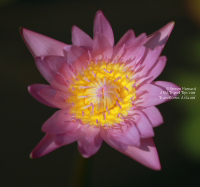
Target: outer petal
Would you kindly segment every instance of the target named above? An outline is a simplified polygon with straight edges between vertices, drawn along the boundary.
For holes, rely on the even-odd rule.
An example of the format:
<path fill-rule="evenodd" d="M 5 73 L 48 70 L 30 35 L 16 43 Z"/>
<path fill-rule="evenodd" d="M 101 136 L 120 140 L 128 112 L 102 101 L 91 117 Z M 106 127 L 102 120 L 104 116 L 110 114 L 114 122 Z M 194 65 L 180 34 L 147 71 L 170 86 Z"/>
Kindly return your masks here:
<path fill-rule="evenodd" d="M 37 158 L 45 155 L 51 152 L 60 147 L 60 145 L 56 144 L 55 141 L 55 135 L 51 134 L 46 134 L 44 137 L 34 149 L 31 153 L 30 156 L 32 158 Z"/>
<path fill-rule="evenodd" d="M 66 91 L 68 90 L 68 85 L 72 76 L 72 73 L 64 57 L 58 56 L 47 56 L 45 57 L 38 57 L 34 60 L 36 60 L 36 65 L 38 69 L 43 76 L 51 85 L 53 87 L 59 90 Z"/>
<path fill-rule="evenodd" d="M 70 46 L 66 46 L 64 49 L 64 53 L 67 60 L 68 64 L 72 64 L 80 57 L 85 53 L 85 50 L 80 47 L 76 46 L 71 45 L 73 46 L 68 45 Z"/>
<path fill-rule="evenodd" d="M 170 98 L 169 96 L 169 99 L 173 99 L 173 97 L 179 95 L 181 90 L 181 87 L 173 83 L 165 81 L 155 81 L 153 82 L 152 83 L 152 84 L 157 86 L 159 87 L 164 91 L 168 92 L 168 94 L 172 97 Z"/>
<path fill-rule="evenodd" d="M 141 86 L 138 90 L 138 97 L 136 103 L 135 101 L 135 105 L 140 106 L 146 107 L 150 106 L 157 105 L 170 100 L 174 98 L 173 97 L 178 95 L 180 91 L 177 91 L 177 89 L 179 89 L 181 88 L 173 83 L 162 81 L 154 81 L 156 82 L 152 82 L 152 84 L 146 84 Z M 169 91 L 168 89 L 172 88 Z M 171 90 L 173 89 L 175 89 L 175 90 Z"/>
<path fill-rule="evenodd" d="M 43 132 L 51 134 L 57 134 L 66 133 L 72 131 L 76 131 L 78 128 L 78 123 L 72 121 L 72 117 L 69 113 L 69 112 L 64 110 L 60 110 L 58 111 L 57 111 L 43 124 L 42 129 Z"/>
<path fill-rule="evenodd" d="M 152 138 L 142 139 L 141 138 L 141 142 L 140 147 L 130 146 L 125 145 L 121 144 L 118 144 L 111 139 L 109 137 L 107 132 L 103 129 L 101 129 L 101 135 L 104 141 L 108 144 L 115 149 L 128 156 L 142 164 L 152 169 L 156 170 L 160 170 L 161 168 L 157 151 Z"/>
<path fill-rule="evenodd" d="M 21 34 L 23 39 L 30 51 L 34 57 L 41 56 L 56 55 L 63 56 L 63 47 L 67 45 L 63 43 L 48 37 L 43 35 L 29 30 L 24 28 L 21 28 L 20 31 Z"/>
<path fill-rule="evenodd" d="M 164 47 L 164 46 L 168 39 L 174 26 L 174 23 L 176 22 L 170 22 L 159 30 L 154 33 L 148 37 L 148 39 L 144 46 L 153 50 L 156 46 L 160 46 Z"/>
<path fill-rule="evenodd" d="M 72 130 L 72 131 L 64 133 L 65 134 L 56 134 L 55 139 L 55 143 L 62 146 L 70 144 L 76 141 L 77 141 L 76 133 L 75 130 Z"/>
<path fill-rule="evenodd" d="M 69 96 L 69 93 L 65 92 L 61 92 L 54 89 L 50 86 L 47 87 L 38 91 L 38 95 L 39 95 L 45 100 L 52 105 L 57 107 L 58 108 L 63 109 L 67 109 L 72 106 L 70 105 L 72 104 L 67 103 L 66 101 Z"/>
<path fill-rule="evenodd" d="M 114 37 L 111 25 L 110 24 L 101 11 L 98 11 L 96 14 L 96 15 L 94 19 L 94 39 L 96 35 L 103 34 L 108 40 L 112 47 L 114 44 Z"/>
<path fill-rule="evenodd" d="M 76 141 L 76 135 L 77 134 L 68 132 L 69 133 L 54 135 L 56 134 L 46 134 L 44 137 L 34 149 L 31 153 L 30 156 L 32 158 L 37 158 L 43 156 L 47 154 L 64 145 L 70 144 L 71 143 L 75 141 Z"/>
<path fill-rule="evenodd" d="M 152 138 L 147 138 L 149 139 L 141 139 L 141 145 L 139 148 L 132 146 L 128 146 L 127 149 L 123 150 L 119 150 L 119 151 L 135 160 L 140 163 L 154 170 L 161 170 L 161 167 L 158 154 L 154 142 Z"/>
<path fill-rule="evenodd" d="M 74 45 L 84 47 L 82 46 L 91 47 L 92 49 L 93 41 L 90 36 L 86 34 L 86 33 L 76 26 L 73 26 L 72 29 L 72 44 Z"/>
<path fill-rule="evenodd" d="M 143 113 L 147 118 L 150 122 L 153 127 L 156 127 L 160 125 L 164 122 L 163 118 L 160 112 L 155 106 L 150 106 L 152 107 L 148 107 L 143 110 L 144 113 Z"/>
<path fill-rule="evenodd" d="M 43 104 L 47 105 L 48 106 L 56 108 L 57 107 L 48 102 L 39 95 L 38 92 L 41 90 L 49 87 L 49 85 L 37 84 L 35 84 L 33 85 L 28 86 L 28 90 L 31 95 L 37 100 Z"/>
<path fill-rule="evenodd" d="M 83 157 L 87 158 L 95 154 L 100 148 L 102 143 L 102 139 L 99 134 L 100 130 L 99 128 L 95 128 L 91 126 L 84 125 L 78 130 L 77 134 L 78 146 L 79 151 L 82 155 Z"/>

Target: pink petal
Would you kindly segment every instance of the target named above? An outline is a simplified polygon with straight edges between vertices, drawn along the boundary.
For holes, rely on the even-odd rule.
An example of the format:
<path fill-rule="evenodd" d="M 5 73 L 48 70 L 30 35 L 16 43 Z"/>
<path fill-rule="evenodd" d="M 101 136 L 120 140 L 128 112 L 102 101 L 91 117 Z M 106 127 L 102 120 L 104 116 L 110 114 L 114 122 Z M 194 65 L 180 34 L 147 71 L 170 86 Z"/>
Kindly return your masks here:
<path fill-rule="evenodd" d="M 67 132 L 68 133 L 60 134 L 56 134 L 58 135 L 52 134 L 46 134 L 44 137 L 34 149 L 31 153 L 30 156 L 32 159 L 37 158 L 45 155 L 51 152 L 60 147 L 74 142 L 75 140 L 76 142 L 76 135 L 75 133 Z"/>
<path fill-rule="evenodd" d="M 173 83 L 165 81 L 155 81 L 153 82 L 152 83 L 152 84 L 157 86 L 159 87 L 164 91 L 168 91 L 168 94 L 172 97 L 170 98 L 168 99 L 174 99 L 172 98 L 180 94 L 181 89 L 182 91 L 181 87 Z"/>
<path fill-rule="evenodd" d="M 72 46 L 74 45 L 70 46 L 70 44 L 68 47 L 67 45 L 64 49 L 64 52 L 66 59 L 68 63 L 69 64 L 73 64 L 77 59 L 83 55 L 86 51 L 80 47 L 76 46 Z"/>
<path fill-rule="evenodd" d="M 86 33 L 76 26 L 73 26 L 72 29 L 72 44 L 74 45 L 84 47 L 82 46 L 91 47 L 91 49 L 93 45 L 93 41 L 90 36 L 86 34 Z"/>
<path fill-rule="evenodd" d="M 93 60 L 94 58 L 96 61 L 96 58 L 99 59 L 105 58 L 110 59 L 112 57 L 113 49 L 111 45 L 105 36 L 101 34 L 94 36 L 93 50 L 92 53 Z"/>
<path fill-rule="evenodd" d="M 133 30 L 130 30 L 126 32 L 119 41 L 116 45 L 113 50 L 113 58 L 116 56 L 121 57 L 122 54 L 120 54 L 121 49 L 124 48 L 124 49 L 128 47 L 130 47 L 130 45 L 134 42 L 135 38 L 135 35 Z M 123 50 L 122 52 L 124 52 Z"/>
<path fill-rule="evenodd" d="M 78 131 L 77 133 L 78 147 L 79 151 L 83 157 L 87 158 L 95 154 L 100 148 L 102 143 L 102 139 L 99 134 L 100 130 L 99 128 L 95 128 L 92 126 L 83 125 Z"/>
<path fill-rule="evenodd" d="M 39 95 L 38 92 L 41 90 L 49 87 L 49 85 L 37 84 L 32 85 L 28 86 L 28 90 L 31 95 L 37 100 L 43 104 L 47 105 L 48 106 L 56 108 L 57 107 L 53 105 L 48 102 Z"/>
<path fill-rule="evenodd" d="M 152 107 L 148 107 L 143 110 L 144 114 L 148 119 L 153 127 L 156 127 L 160 125 L 164 122 L 163 118 L 160 112 L 155 106 L 150 106 Z"/>
<path fill-rule="evenodd" d="M 125 125 L 123 126 L 119 129 L 112 129 L 112 128 L 108 130 L 103 129 L 100 131 L 108 131 L 106 132 L 102 132 L 100 133 L 105 133 L 106 137 L 115 144 L 129 145 L 138 146 L 136 147 L 140 146 L 140 135 L 138 131 L 138 130 L 133 122 L 128 120 L 125 120 Z"/>
<path fill-rule="evenodd" d="M 128 30 L 122 37 L 116 45 L 115 47 L 122 47 L 125 43 L 126 47 L 129 47 L 133 43 L 135 39 L 135 35 L 133 30 Z"/>
<path fill-rule="evenodd" d="M 55 135 L 53 134 L 46 134 L 44 137 L 34 149 L 31 153 L 30 156 L 30 157 L 34 159 L 35 158 L 37 158 L 45 155 L 51 152 L 60 147 L 60 145 L 56 144 L 55 141 Z"/>
<path fill-rule="evenodd" d="M 135 103 L 136 106 L 140 106 L 147 107 L 157 105 L 170 100 L 172 99 L 179 94 L 180 90 L 179 91 L 176 89 L 180 89 L 180 87 L 179 87 L 173 83 L 162 81 L 154 81 L 156 82 L 152 82 L 152 84 L 145 84 L 140 87 L 137 92 L 138 94 L 137 99 Z M 174 89 L 176 90 L 172 90 L 173 89 Z"/>
<path fill-rule="evenodd" d="M 67 145 L 72 143 L 76 141 L 77 141 L 76 133 L 73 129 L 73 131 L 67 132 L 63 134 L 56 134 L 55 137 L 55 143 L 61 146 Z"/>
<path fill-rule="evenodd" d="M 81 72 L 88 68 L 88 63 L 89 57 L 88 53 L 85 53 L 77 59 L 73 64 L 74 65 L 72 65 L 74 69 L 78 72 Z"/>
<path fill-rule="evenodd" d="M 152 138 L 142 139 L 141 138 L 140 144 L 141 142 L 140 147 L 130 146 L 119 144 L 113 141 L 113 139 L 110 139 L 108 136 L 108 132 L 102 129 L 101 130 L 101 135 L 104 141 L 108 144 L 115 149 L 128 156 L 142 164 L 152 169 L 156 170 L 160 170 L 161 168 L 161 167 L 157 151 Z"/>
<path fill-rule="evenodd" d="M 128 44 L 130 45 L 125 45 L 125 52 L 123 56 L 122 54 L 121 60 L 124 62 L 128 61 L 127 64 L 130 60 L 131 63 L 131 66 L 136 63 L 140 61 L 140 60 L 143 56 L 146 48 L 142 45 L 145 43 L 146 39 L 146 34 L 142 34 L 133 40 L 132 41 L 132 42 Z M 127 66 L 129 66 L 128 64 Z"/>
<path fill-rule="evenodd" d="M 48 37 L 43 35 L 29 30 L 24 28 L 21 28 L 20 31 L 21 34 L 23 39 L 30 51 L 34 57 L 40 56 L 44 56 L 53 55 L 63 56 L 63 47 L 67 45 L 63 43 Z"/>
<path fill-rule="evenodd" d="M 158 154 L 154 142 L 152 138 L 149 138 L 145 139 L 141 139 L 141 144 L 140 148 L 139 148 L 132 146 L 128 146 L 127 149 L 121 150 L 119 150 L 119 151 L 135 160 L 140 163 L 149 168 L 155 170 L 161 170 L 161 167 Z"/>
<path fill-rule="evenodd" d="M 70 95 L 69 93 L 65 92 L 58 91 L 54 89 L 50 86 L 49 86 L 45 88 L 40 90 L 37 92 L 38 94 L 39 95 L 45 100 L 49 103 L 57 107 L 58 108 L 63 109 L 67 109 L 71 107 L 71 104 L 67 103 L 67 99 Z"/>
<path fill-rule="evenodd" d="M 76 131 L 78 128 L 78 123 L 72 121 L 72 117 L 69 112 L 70 111 L 60 110 L 56 112 L 43 124 L 42 129 L 43 132 L 51 134 L 58 134 L 65 133 L 73 131 Z"/>
<path fill-rule="evenodd" d="M 101 11 L 98 11 L 96 14 L 95 18 L 94 19 L 94 37 L 95 39 L 96 35 L 102 34 L 106 37 L 112 47 L 114 44 L 114 37 L 111 25 L 110 24 Z"/>
<path fill-rule="evenodd" d="M 146 82 L 149 83 L 150 83 L 154 80 L 161 74 L 164 69 L 166 65 L 167 58 L 165 56 L 161 56 L 152 67 L 150 70 L 151 71 L 148 71 L 146 76 L 150 77 L 150 79 Z"/>
<path fill-rule="evenodd" d="M 64 57 L 58 56 L 47 56 L 45 57 L 39 57 L 35 58 L 36 62 L 36 65 L 38 69 L 45 79 L 50 83 L 52 87 L 59 90 L 66 91 L 68 90 L 68 85 L 72 76 L 69 75 L 72 74 L 72 73 L 68 66 L 68 65 Z"/>
<path fill-rule="evenodd" d="M 160 46 L 164 47 L 164 46 L 166 43 L 169 37 L 174 26 L 174 22 L 170 22 L 159 30 L 152 34 L 153 35 L 148 36 L 148 39 L 144 46 L 153 50 L 156 46 Z"/>
<path fill-rule="evenodd" d="M 132 39 L 132 40 L 128 42 L 128 46 L 126 43 L 127 48 L 132 47 L 132 46 L 139 47 L 145 44 L 145 43 L 147 39 L 147 35 L 144 33 L 141 34 L 134 39 Z"/>
<path fill-rule="evenodd" d="M 126 64 L 126 67 L 131 67 L 133 66 L 140 61 L 145 53 L 145 47 L 142 46 L 140 47 L 135 48 L 135 46 L 132 47 L 126 50 L 125 54 L 121 56 L 122 63 L 123 62 L 127 63 Z"/>
<path fill-rule="evenodd" d="M 112 138 L 108 130 L 103 128 L 104 127 L 101 127 L 100 132 L 100 134 L 103 140 L 112 147 L 118 150 L 119 149 L 125 149 L 129 146 L 128 145 L 123 143 L 117 140 L 119 139 L 115 138 Z"/>
<path fill-rule="evenodd" d="M 151 123 L 142 111 L 136 110 L 134 112 L 135 116 L 132 116 L 135 118 L 136 126 L 138 129 L 140 133 L 142 139 L 143 138 L 149 138 L 154 136 L 154 133 Z"/>
<path fill-rule="evenodd" d="M 146 50 L 145 54 L 141 63 L 142 66 L 145 66 L 142 68 L 140 68 L 136 71 L 135 76 L 136 78 L 139 74 L 140 77 L 148 76 L 149 77 L 148 75 L 151 70 L 152 70 L 158 59 L 162 50 L 162 47 L 159 46 L 154 49 L 155 50 L 147 49 L 147 52 Z"/>
<path fill-rule="evenodd" d="M 121 47 L 113 48 L 113 54 L 111 60 L 111 61 L 116 62 L 114 61 L 119 61 L 119 60 L 122 56 L 122 54 L 123 56 L 126 51 L 125 48 L 125 44 Z"/>

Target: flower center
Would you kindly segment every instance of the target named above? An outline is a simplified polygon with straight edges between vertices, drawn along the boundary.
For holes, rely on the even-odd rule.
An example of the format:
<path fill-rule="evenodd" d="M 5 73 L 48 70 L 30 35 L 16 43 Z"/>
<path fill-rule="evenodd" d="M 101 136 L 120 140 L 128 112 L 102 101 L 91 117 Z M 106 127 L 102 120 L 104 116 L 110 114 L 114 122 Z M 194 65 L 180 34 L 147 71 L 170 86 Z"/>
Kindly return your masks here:
<path fill-rule="evenodd" d="M 99 63 L 91 61 L 87 69 L 83 69 L 82 72 L 77 74 L 73 79 L 71 84 L 69 90 L 72 94 L 66 102 L 71 103 L 73 107 L 70 109 L 70 113 L 78 120 L 82 123 L 97 126 L 102 126 L 106 127 L 115 126 L 124 120 L 122 119 L 127 116 L 129 111 L 133 104 L 133 101 L 136 97 L 135 80 L 131 78 L 133 77 L 133 72 L 125 70 L 124 63 L 109 63 L 104 61 Z"/>
<path fill-rule="evenodd" d="M 99 113 L 102 112 L 107 111 L 113 107 L 116 103 L 118 97 L 119 99 L 119 92 L 118 94 L 119 87 L 112 82 L 112 80 L 111 80 L 106 77 L 105 76 L 103 80 L 99 79 L 90 84 L 89 83 L 89 88 L 85 91 L 84 95 L 88 97 L 86 98 L 85 99 L 85 104 L 88 105 L 92 103 L 93 107 L 94 110 L 91 112 L 95 113 Z"/>

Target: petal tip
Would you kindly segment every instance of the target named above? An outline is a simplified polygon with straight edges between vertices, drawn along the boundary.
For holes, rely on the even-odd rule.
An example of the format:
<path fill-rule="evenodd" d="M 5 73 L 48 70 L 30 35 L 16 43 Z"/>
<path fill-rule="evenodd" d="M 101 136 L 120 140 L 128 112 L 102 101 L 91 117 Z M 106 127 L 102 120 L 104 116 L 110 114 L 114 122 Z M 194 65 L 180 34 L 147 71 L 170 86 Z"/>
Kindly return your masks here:
<path fill-rule="evenodd" d="M 147 41 L 144 45 L 144 46 L 153 50 L 156 46 L 162 46 L 162 48 L 164 47 L 174 27 L 175 23 L 173 20 L 172 22 L 170 22 L 160 29 L 154 33 L 148 36 Z"/>
<path fill-rule="evenodd" d="M 96 15 L 103 15 L 103 14 L 102 10 L 98 10 L 96 13 Z"/>
<path fill-rule="evenodd" d="M 174 27 L 175 23 L 175 21 L 172 21 L 170 22 L 163 27 L 158 31 L 159 33 L 160 31 L 161 35 L 162 40 L 164 37 L 169 37 Z"/>
<path fill-rule="evenodd" d="M 30 159 L 34 159 L 39 157 L 35 156 L 35 149 L 33 150 L 32 151 L 29 156 Z"/>
<path fill-rule="evenodd" d="M 21 28 L 19 30 L 23 40 L 26 41 L 25 38 L 24 34 L 25 36 L 26 34 L 26 32 L 29 31 L 29 30 L 23 27 L 19 27 Z"/>
<path fill-rule="evenodd" d="M 162 168 L 160 162 L 161 161 L 159 161 L 154 164 L 156 165 L 153 165 L 151 169 L 158 171 L 160 171 Z"/>
<path fill-rule="evenodd" d="M 20 34 L 22 35 L 24 27 L 20 27 L 19 30 Z"/>
<path fill-rule="evenodd" d="M 175 23 L 175 21 L 171 21 L 170 23 L 169 21 L 169 25 L 171 25 L 171 27 L 174 27 Z"/>
<path fill-rule="evenodd" d="M 22 38 L 26 45 L 27 45 L 24 32 L 26 32 L 27 29 L 23 27 L 20 27 L 19 31 Z"/>
<path fill-rule="evenodd" d="M 74 29 L 79 29 L 76 25 L 72 25 L 72 33 Z"/>
<path fill-rule="evenodd" d="M 33 159 L 32 152 L 31 152 L 29 156 L 30 159 Z"/>
<path fill-rule="evenodd" d="M 171 32 L 174 27 L 175 23 L 175 21 L 172 21 L 168 23 L 165 27 L 168 31 L 168 35 L 170 35 Z"/>
<path fill-rule="evenodd" d="M 27 87 L 29 94 L 31 91 L 31 86 L 29 86 Z"/>
<path fill-rule="evenodd" d="M 24 29 L 24 27 L 20 27 L 19 29 L 21 35 Z"/>
<path fill-rule="evenodd" d="M 86 159 L 90 157 L 90 155 L 84 154 L 82 154 L 82 157 Z"/>
<path fill-rule="evenodd" d="M 157 153 L 156 152 L 156 156 L 155 154 L 151 159 L 151 155 L 149 155 L 149 159 L 146 160 L 146 164 L 145 161 L 143 164 L 142 162 L 140 163 L 145 165 L 143 166 L 146 166 L 151 169 L 154 170 L 158 171 L 162 169 L 159 157 Z"/>

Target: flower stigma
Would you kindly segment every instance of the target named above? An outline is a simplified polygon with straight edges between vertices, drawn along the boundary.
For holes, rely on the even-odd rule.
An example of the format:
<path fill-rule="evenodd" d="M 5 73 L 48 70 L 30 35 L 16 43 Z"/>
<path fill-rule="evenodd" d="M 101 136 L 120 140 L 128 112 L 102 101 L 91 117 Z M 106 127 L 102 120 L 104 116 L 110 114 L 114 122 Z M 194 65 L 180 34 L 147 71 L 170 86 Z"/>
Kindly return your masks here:
<path fill-rule="evenodd" d="M 128 114 L 128 112 L 132 106 L 136 97 L 136 81 L 132 78 L 135 73 L 130 71 L 125 68 L 125 64 L 120 62 L 115 63 L 111 62 L 107 62 L 104 60 L 99 62 L 97 61 L 90 61 L 87 68 L 83 67 L 83 71 L 77 73 L 76 77 L 73 78 L 69 88 L 69 91 L 72 95 L 66 100 L 74 106 L 70 108 L 70 114 L 72 115 L 83 124 L 88 124 L 92 126 L 101 126 L 105 128 L 114 127 L 118 127 L 118 126 Z"/>

